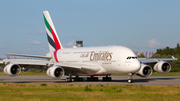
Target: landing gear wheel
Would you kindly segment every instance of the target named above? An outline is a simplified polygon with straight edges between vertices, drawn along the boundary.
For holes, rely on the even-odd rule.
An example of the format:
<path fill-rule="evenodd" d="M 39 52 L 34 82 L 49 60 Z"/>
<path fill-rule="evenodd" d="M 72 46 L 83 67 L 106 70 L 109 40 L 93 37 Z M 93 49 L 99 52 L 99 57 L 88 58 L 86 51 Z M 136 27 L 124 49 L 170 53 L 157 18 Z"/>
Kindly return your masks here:
<path fill-rule="evenodd" d="M 133 83 L 133 79 L 128 79 L 128 83 Z"/>
<path fill-rule="evenodd" d="M 103 77 L 103 81 L 112 81 L 112 78 L 107 76 L 105 77 Z"/>
<path fill-rule="evenodd" d="M 72 82 L 75 82 L 76 80 L 76 78 L 72 78 Z"/>
<path fill-rule="evenodd" d="M 73 78 L 71 74 L 70 73 L 68 78 L 66 78 L 67 83 L 68 82 L 74 82 L 79 81 L 83 81 L 83 78 L 78 76 L 74 77 Z"/>
<path fill-rule="evenodd" d="M 66 78 L 67 83 L 68 82 L 72 82 L 73 81 L 69 78 Z"/>
<path fill-rule="evenodd" d="M 87 81 L 98 81 L 98 77 L 87 77 Z"/>
<path fill-rule="evenodd" d="M 77 81 L 83 81 L 83 78 L 77 78 Z"/>
<path fill-rule="evenodd" d="M 111 81 L 112 80 L 111 77 L 108 77 L 108 81 Z"/>
<path fill-rule="evenodd" d="M 71 81 L 70 78 L 66 78 L 67 83 L 68 82 L 72 82 L 83 81 L 83 78 L 71 78 Z"/>

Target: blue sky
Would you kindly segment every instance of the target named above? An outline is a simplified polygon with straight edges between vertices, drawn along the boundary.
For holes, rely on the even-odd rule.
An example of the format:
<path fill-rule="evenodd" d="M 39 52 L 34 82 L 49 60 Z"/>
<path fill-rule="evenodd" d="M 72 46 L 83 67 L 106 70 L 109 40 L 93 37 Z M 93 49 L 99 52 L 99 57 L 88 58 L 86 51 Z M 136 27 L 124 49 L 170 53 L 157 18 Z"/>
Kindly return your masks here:
<path fill-rule="evenodd" d="M 45 55 L 49 51 L 48 46 L 47 38 L 45 32 L 45 28 L 42 11 L 48 10 L 50 14 L 59 37 L 64 47 L 71 47 L 75 45 L 75 41 L 80 39 L 84 41 L 84 47 L 93 46 L 99 46 L 120 45 L 128 47 L 134 51 L 143 52 L 155 52 L 157 48 L 163 48 L 167 46 L 174 48 L 180 41 L 180 0 L 88 0 L 90 1 L 84 0 L 2 0 L 0 8 L 0 27 L 1 31 L 0 50 L 0 57 L 3 57 L 3 54 L 7 53 L 28 54 L 41 55 Z"/>

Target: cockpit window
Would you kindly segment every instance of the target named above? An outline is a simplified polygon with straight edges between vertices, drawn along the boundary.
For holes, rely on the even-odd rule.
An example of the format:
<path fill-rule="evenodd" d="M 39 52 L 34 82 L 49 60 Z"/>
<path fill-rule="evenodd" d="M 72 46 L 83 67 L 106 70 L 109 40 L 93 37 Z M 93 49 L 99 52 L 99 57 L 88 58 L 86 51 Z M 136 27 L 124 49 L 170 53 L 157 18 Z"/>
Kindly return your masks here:
<path fill-rule="evenodd" d="M 131 59 L 131 57 L 127 57 L 127 59 Z"/>
<path fill-rule="evenodd" d="M 137 57 L 129 57 L 131 56 L 127 57 L 127 59 L 137 59 Z"/>

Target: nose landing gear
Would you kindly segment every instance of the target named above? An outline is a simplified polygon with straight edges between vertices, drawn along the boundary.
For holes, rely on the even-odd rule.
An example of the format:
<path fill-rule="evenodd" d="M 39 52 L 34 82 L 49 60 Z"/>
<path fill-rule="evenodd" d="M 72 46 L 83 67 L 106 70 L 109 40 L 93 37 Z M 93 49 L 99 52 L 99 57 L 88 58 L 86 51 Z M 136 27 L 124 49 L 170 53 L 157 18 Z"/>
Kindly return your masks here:
<path fill-rule="evenodd" d="M 133 83 L 133 80 L 132 75 L 134 74 L 130 73 L 127 75 L 129 75 L 128 79 L 128 83 Z"/>

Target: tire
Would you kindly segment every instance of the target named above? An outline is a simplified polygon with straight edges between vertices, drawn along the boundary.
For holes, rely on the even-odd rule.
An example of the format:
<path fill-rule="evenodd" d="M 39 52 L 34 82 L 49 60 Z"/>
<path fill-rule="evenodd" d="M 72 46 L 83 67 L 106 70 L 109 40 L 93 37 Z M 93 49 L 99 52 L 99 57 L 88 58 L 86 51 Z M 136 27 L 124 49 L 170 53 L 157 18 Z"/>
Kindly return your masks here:
<path fill-rule="evenodd" d="M 128 83 L 133 83 L 133 80 L 132 79 L 128 79 Z"/>
<path fill-rule="evenodd" d="M 109 81 L 112 81 L 112 79 L 113 78 L 109 77 Z"/>
<path fill-rule="evenodd" d="M 83 81 L 83 78 L 81 78 L 80 81 Z"/>

